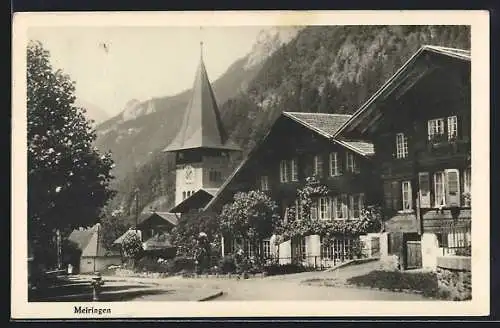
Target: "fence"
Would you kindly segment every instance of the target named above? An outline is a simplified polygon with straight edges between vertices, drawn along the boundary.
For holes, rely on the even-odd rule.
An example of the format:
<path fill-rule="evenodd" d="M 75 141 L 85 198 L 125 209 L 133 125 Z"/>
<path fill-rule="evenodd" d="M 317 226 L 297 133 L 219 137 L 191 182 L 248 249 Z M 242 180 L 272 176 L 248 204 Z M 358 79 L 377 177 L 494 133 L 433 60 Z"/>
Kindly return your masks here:
<path fill-rule="evenodd" d="M 443 256 L 463 255 L 467 256 L 471 256 L 471 224 L 470 220 L 468 221 L 464 221 L 456 222 L 452 225 L 444 228 L 440 234 L 438 234 L 439 245 L 443 252 Z"/>

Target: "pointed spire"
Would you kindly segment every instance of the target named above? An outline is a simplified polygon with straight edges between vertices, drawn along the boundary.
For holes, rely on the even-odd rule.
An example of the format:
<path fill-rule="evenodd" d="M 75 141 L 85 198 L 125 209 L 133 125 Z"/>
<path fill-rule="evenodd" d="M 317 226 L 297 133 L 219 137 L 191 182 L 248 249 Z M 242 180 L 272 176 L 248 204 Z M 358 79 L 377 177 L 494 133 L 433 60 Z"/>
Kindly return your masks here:
<path fill-rule="evenodd" d="M 200 41 L 200 60 L 193 85 L 191 98 L 185 110 L 183 120 L 175 138 L 164 150 L 167 152 L 199 148 L 233 150 L 239 150 L 239 147 L 229 142 L 227 133 L 222 123 L 221 117 L 203 60 L 203 41 Z"/>

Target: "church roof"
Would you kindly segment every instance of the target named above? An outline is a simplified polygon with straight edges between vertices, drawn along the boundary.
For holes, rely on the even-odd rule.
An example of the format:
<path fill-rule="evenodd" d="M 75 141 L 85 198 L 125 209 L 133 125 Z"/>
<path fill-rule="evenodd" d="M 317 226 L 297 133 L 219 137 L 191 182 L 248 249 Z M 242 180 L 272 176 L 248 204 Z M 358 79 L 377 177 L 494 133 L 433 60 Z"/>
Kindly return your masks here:
<path fill-rule="evenodd" d="M 192 96 L 185 110 L 183 121 L 174 140 L 163 150 L 166 152 L 170 152 L 189 149 L 202 148 L 233 150 L 239 150 L 239 147 L 228 140 L 228 135 L 224 128 L 221 117 L 214 94 L 206 70 L 202 57 L 200 57 L 200 62 L 196 74 L 192 90 Z"/>

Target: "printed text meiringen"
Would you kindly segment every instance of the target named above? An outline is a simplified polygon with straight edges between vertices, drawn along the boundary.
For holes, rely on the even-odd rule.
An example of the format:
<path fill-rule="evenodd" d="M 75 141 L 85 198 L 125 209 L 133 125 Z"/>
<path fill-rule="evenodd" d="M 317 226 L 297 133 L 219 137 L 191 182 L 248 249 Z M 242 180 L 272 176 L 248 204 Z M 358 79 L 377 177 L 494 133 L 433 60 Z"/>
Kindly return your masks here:
<path fill-rule="evenodd" d="M 111 309 L 109 308 L 97 308 L 93 306 L 86 306 L 88 307 L 80 306 L 75 306 L 74 309 L 74 313 L 77 314 L 95 314 L 100 315 L 107 314 L 111 314 Z"/>

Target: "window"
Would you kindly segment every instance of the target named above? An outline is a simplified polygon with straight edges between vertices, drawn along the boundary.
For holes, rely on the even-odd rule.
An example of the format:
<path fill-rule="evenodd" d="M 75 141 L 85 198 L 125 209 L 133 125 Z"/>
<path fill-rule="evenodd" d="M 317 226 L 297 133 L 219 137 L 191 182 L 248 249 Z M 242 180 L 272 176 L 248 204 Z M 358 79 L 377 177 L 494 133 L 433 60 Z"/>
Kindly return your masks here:
<path fill-rule="evenodd" d="M 463 179 L 464 183 L 464 206 L 469 207 L 470 207 L 471 203 L 470 199 L 471 191 L 471 168 L 467 168 L 466 170 L 465 168 L 463 175 L 464 175 Z"/>
<path fill-rule="evenodd" d="M 430 192 L 429 177 L 429 173 L 427 172 L 419 172 L 419 189 L 420 207 L 425 208 L 429 208 L 430 206 Z"/>
<path fill-rule="evenodd" d="M 323 160 L 321 156 L 320 155 L 316 155 L 315 157 L 314 155 L 314 164 L 313 169 L 314 167 L 313 175 L 320 177 L 324 176 L 323 175 Z"/>
<path fill-rule="evenodd" d="M 434 203 L 436 207 L 443 206 L 446 204 L 445 199 L 445 192 L 444 187 L 445 189 L 444 178 L 444 172 L 435 172 L 434 175 Z"/>
<path fill-rule="evenodd" d="M 339 196 L 335 197 L 335 218 L 338 219 L 347 219 L 348 217 L 348 212 L 347 195 L 344 194 Z"/>
<path fill-rule="evenodd" d="M 403 211 L 411 211 L 412 209 L 412 193 L 411 182 L 409 181 L 403 181 L 402 184 L 402 195 Z"/>
<path fill-rule="evenodd" d="M 182 198 L 183 200 L 186 199 L 187 196 L 186 191 L 183 191 L 182 194 Z"/>
<path fill-rule="evenodd" d="M 327 197 L 320 197 L 319 200 L 319 219 L 322 220 L 330 220 L 331 218 L 331 216 L 330 211 L 331 213 L 330 199 Z"/>
<path fill-rule="evenodd" d="M 245 254 L 249 257 L 253 257 L 255 256 L 255 252 L 254 245 L 248 240 L 245 241 L 245 246 L 244 250 Z"/>
<path fill-rule="evenodd" d="M 457 120 L 457 116 L 451 116 L 447 118 L 448 137 L 448 140 L 451 140 L 456 138 L 457 136 L 457 126 L 458 128 Z"/>
<path fill-rule="evenodd" d="M 300 240 L 300 251 L 302 259 L 306 259 L 306 241 L 304 237 L 303 236 Z"/>
<path fill-rule="evenodd" d="M 431 140 L 435 137 L 439 136 L 444 135 L 445 131 L 444 120 L 443 118 L 439 118 L 437 119 L 429 120 L 428 123 L 428 136 L 429 140 Z"/>
<path fill-rule="evenodd" d="M 339 165 L 338 160 L 338 154 L 337 152 L 333 152 L 329 154 L 330 160 L 330 176 L 336 176 L 340 175 Z"/>
<path fill-rule="evenodd" d="M 270 241 L 268 240 L 264 240 L 262 244 L 263 254 L 264 259 L 268 259 L 271 258 L 271 248 Z"/>
<path fill-rule="evenodd" d="M 318 218 L 318 206 L 319 204 L 317 199 L 316 199 L 312 201 L 312 204 L 310 210 L 310 216 L 311 220 L 317 220 Z"/>
<path fill-rule="evenodd" d="M 283 182 L 288 182 L 288 167 L 287 162 L 286 160 L 282 160 L 280 163 L 280 181 Z"/>
<path fill-rule="evenodd" d="M 364 195 L 362 194 L 355 194 L 350 197 L 350 202 L 351 216 L 354 220 L 360 218 L 361 211 L 364 205 Z"/>
<path fill-rule="evenodd" d="M 358 164 L 355 157 L 353 153 L 349 152 L 345 155 L 347 155 L 347 170 L 348 172 L 359 173 L 359 169 Z"/>
<path fill-rule="evenodd" d="M 261 176 L 260 179 L 260 187 L 261 191 L 265 191 L 269 190 L 268 176 Z"/>
<path fill-rule="evenodd" d="M 334 256 L 334 249 L 333 245 L 326 245 L 324 242 L 323 238 L 322 236 L 320 241 L 321 245 L 321 258 L 324 259 L 333 260 Z"/>
<path fill-rule="evenodd" d="M 403 133 L 400 133 L 396 134 L 396 156 L 398 159 L 402 158 L 406 158 L 408 155 L 408 147 L 407 138 Z"/>
<path fill-rule="evenodd" d="M 447 206 L 460 206 L 460 199 L 461 197 L 460 192 L 459 175 L 459 171 L 456 169 L 446 169 L 445 172 L 446 179 L 445 194 L 445 198 Z"/>
<path fill-rule="evenodd" d="M 291 181 L 298 181 L 298 166 L 297 159 L 292 159 L 291 161 L 290 159 L 291 175 Z"/>

